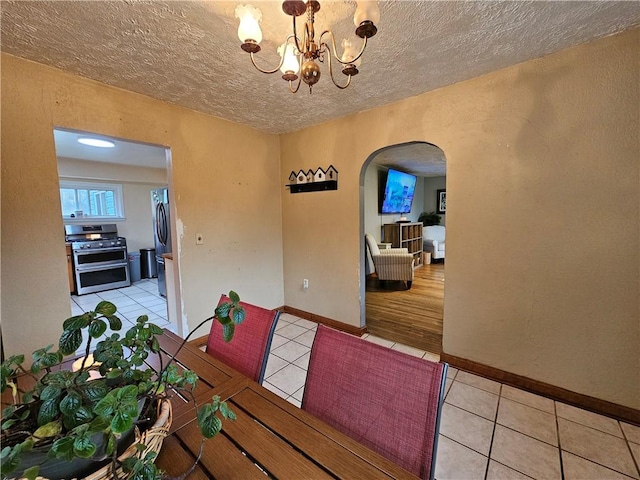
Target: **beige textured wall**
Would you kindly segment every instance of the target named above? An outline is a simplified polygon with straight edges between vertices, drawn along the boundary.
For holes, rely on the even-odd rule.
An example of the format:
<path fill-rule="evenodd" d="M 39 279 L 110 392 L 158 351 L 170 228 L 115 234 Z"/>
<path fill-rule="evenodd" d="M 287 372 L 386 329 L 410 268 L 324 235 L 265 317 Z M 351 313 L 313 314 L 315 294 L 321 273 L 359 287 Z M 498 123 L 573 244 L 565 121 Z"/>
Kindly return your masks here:
<path fill-rule="evenodd" d="M 388 145 L 411 141 L 427 141 L 444 149 L 448 165 L 447 259 L 445 296 L 444 347 L 445 352 L 622 405 L 640 408 L 640 346 L 639 97 L 639 33 L 637 29 L 380 108 L 282 136 L 281 145 L 282 184 L 290 171 L 334 164 L 339 172 L 339 191 L 283 195 L 285 304 L 354 325 L 360 325 L 362 270 L 360 266 L 362 247 L 359 203 L 361 166 L 374 151 Z M 303 277 L 310 278 L 310 290 L 302 292 L 300 284 Z"/>
<path fill-rule="evenodd" d="M 283 305 L 282 275 L 281 192 L 278 137 L 266 134 L 219 119 L 60 72 L 54 69 L 2 54 L 2 240 L 2 335 L 7 352 L 26 351 L 57 341 L 62 320 L 70 314 L 66 265 L 53 133 L 54 126 L 93 132 L 170 147 L 172 152 L 171 183 L 174 211 L 182 238 L 175 252 L 181 274 L 184 315 L 191 327 L 212 313 L 221 293 L 233 288 L 247 301 L 270 307 Z M 196 247 L 194 233 L 204 234 L 205 244 Z"/>

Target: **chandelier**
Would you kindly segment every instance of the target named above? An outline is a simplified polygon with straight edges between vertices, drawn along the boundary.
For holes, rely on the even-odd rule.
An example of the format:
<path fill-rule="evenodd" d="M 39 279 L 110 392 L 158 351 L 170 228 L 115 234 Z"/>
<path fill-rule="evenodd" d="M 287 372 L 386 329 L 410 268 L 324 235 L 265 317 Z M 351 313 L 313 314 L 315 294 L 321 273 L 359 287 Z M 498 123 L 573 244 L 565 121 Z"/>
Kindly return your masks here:
<path fill-rule="evenodd" d="M 315 15 L 320 9 L 320 2 L 316 0 L 292 0 L 281 3 L 283 12 L 292 17 L 293 25 L 292 32 L 277 50 L 280 57 L 279 65 L 271 70 L 262 68 L 256 63 L 255 56 L 261 49 L 262 34 L 259 24 L 262 18 L 261 10 L 250 5 L 237 5 L 234 16 L 240 19 L 238 35 L 242 43 L 241 48 L 250 55 L 253 64 L 261 73 L 272 74 L 281 71 L 283 79 L 288 82 L 290 91 L 296 94 L 303 80 L 309 87 L 310 94 L 313 86 L 320 80 L 321 74 L 319 63 L 328 63 L 330 77 L 334 85 L 340 89 L 345 89 L 351 84 L 351 78 L 359 73 L 360 59 L 367 45 L 367 40 L 378 32 L 376 25 L 380 17 L 377 1 L 358 1 L 354 18 L 355 34 L 363 40 L 359 51 L 349 38 L 342 41 L 343 54 L 338 56 L 334 35 L 330 30 L 323 31 L 316 42 L 314 25 Z M 334 77 L 332 58 L 340 64 L 343 74 L 348 77 L 345 84 L 339 84 Z M 298 34 L 296 18 L 306 13 L 306 19 L 301 37 Z"/>

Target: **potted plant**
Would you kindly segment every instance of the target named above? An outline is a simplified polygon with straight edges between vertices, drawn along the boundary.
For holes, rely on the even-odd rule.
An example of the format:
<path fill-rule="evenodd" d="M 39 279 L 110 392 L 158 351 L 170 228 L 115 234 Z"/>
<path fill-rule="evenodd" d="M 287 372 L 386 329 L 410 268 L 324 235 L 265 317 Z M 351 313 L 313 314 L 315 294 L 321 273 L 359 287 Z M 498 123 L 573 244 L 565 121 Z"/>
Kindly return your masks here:
<path fill-rule="evenodd" d="M 418 221 L 423 223 L 423 226 L 440 225 L 441 215 L 439 215 L 434 211 L 430 212 L 422 212 L 418 218 Z"/>
<path fill-rule="evenodd" d="M 117 459 L 123 448 L 117 444 L 119 439 L 132 435 L 133 428 L 153 420 L 159 404 L 171 407 L 168 399 L 174 391 L 191 396 L 198 378 L 193 371 L 179 371 L 172 356 L 163 364 L 158 337 L 164 330 L 149 321 L 146 315 L 138 317 L 136 324 L 121 337 L 122 321 L 116 316 L 117 308 L 113 303 L 102 301 L 93 310 L 65 320 L 57 351 L 52 345 L 33 351 L 31 368 L 24 367 L 25 355 L 13 355 L 0 364 L 1 391 L 11 390 L 12 404 L 2 410 L 2 430 L 1 471 L 3 479 L 18 476 L 34 479 L 38 476 L 67 478 L 83 476 L 102 467 L 107 473 L 104 478 L 127 478 L 145 480 L 160 478 L 160 473 L 154 463 L 157 453 L 138 443 L 132 450 L 139 453 L 122 460 Z M 222 429 L 222 419 L 235 419 L 233 412 L 217 396 L 197 410 L 198 423 L 203 437 L 211 438 Z M 232 291 L 228 294 L 230 301 L 220 304 L 215 310 L 215 314 L 201 323 L 199 327 L 212 320 L 222 323 L 224 340 L 231 341 L 236 326 L 244 320 L 245 314 L 238 295 Z M 66 357 L 74 356 L 84 342 L 84 356 L 74 363 L 75 369 L 60 368 Z M 80 474 L 61 472 L 71 460 L 78 460 Z M 22 384 L 32 384 L 27 390 L 21 389 Z M 157 355 L 157 362 L 150 362 L 152 355 Z M 106 335 L 108 327 L 114 332 Z M 149 367 L 156 363 L 160 368 Z M 188 341 L 189 335 L 180 347 Z"/>

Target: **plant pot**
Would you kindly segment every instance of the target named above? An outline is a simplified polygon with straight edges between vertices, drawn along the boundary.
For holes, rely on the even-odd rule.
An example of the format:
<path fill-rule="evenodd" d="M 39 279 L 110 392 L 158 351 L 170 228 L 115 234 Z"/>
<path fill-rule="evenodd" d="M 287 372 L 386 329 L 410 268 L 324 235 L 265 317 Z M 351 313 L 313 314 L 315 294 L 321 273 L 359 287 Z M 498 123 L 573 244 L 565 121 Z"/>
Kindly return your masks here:
<path fill-rule="evenodd" d="M 102 434 L 98 433 L 92 436 L 92 440 L 98 447 L 96 454 L 91 458 L 86 459 L 80 458 L 75 458 L 71 461 L 47 458 L 47 453 L 35 449 L 23 456 L 19 471 L 12 472 L 13 478 L 20 478 L 25 470 L 31 466 L 40 465 L 38 476 L 50 480 L 80 478 L 97 480 L 111 478 L 111 459 L 106 457 L 104 453 L 105 448 Z M 144 453 L 151 449 L 157 452 L 161 449 L 162 442 L 170 427 L 172 419 L 171 412 L 171 403 L 167 400 L 163 400 L 158 407 L 158 416 L 154 425 L 141 434 L 135 426 L 120 437 L 117 442 L 118 457 L 121 461 L 131 456 L 141 454 L 134 446 L 137 443 L 143 443 L 148 446 Z M 142 410 L 143 404 L 141 400 L 138 411 Z M 123 478 L 119 468 L 119 478 Z"/>

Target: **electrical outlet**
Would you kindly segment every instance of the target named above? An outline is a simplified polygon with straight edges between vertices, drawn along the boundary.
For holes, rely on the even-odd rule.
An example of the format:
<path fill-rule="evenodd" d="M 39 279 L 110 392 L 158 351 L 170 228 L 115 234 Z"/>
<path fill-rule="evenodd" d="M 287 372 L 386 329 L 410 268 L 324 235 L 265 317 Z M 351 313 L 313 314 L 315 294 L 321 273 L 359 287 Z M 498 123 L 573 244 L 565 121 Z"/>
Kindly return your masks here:
<path fill-rule="evenodd" d="M 195 236 L 196 241 L 196 245 L 202 245 L 204 242 L 203 236 L 201 233 L 197 233 Z"/>
<path fill-rule="evenodd" d="M 303 279 L 303 289 L 308 289 L 309 287 L 309 280 L 307 279 Z"/>

